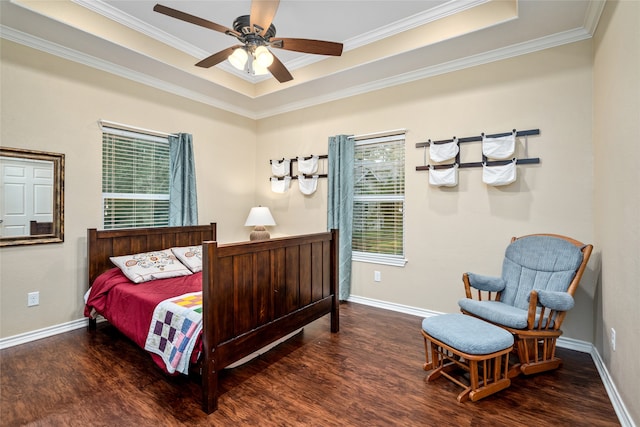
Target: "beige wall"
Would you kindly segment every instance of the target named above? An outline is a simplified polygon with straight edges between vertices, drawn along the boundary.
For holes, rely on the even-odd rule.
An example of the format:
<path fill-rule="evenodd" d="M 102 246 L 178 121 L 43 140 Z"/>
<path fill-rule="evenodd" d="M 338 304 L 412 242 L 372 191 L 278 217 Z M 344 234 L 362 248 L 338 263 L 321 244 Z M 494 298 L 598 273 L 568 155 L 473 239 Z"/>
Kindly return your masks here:
<path fill-rule="evenodd" d="M 256 125 L 253 121 L 190 101 L 3 40 L 1 70 L 1 145 L 6 146 L 64 153 L 66 162 L 65 179 L 65 243 L 0 249 L 0 337 L 6 337 L 63 323 L 81 318 L 83 307 L 82 296 L 86 288 L 86 228 L 101 226 L 101 134 L 97 121 L 103 119 L 168 132 L 188 132 L 193 134 L 199 202 L 199 218 L 201 223 L 218 222 L 220 241 L 244 240 L 248 231 L 243 226 L 244 216 L 254 202 L 254 175 L 250 167 L 238 167 L 255 163 Z M 40 291 L 40 306 L 27 308 L 27 292 Z"/>
<path fill-rule="evenodd" d="M 464 295 L 460 276 L 466 271 L 499 275 L 504 249 L 512 236 L 541 232 L 565 234 L 585 242 L 593 242 L 591 99 L 592 73 L 590 40 L 387 89 L 260 121 L 256 173 L 257 201 L 272 207 L 277 222 L 276 233 L 290 234 L 326 228 L 326 180 L 321 180 L 317 195 L 302 196 L 295 181 L 287 195 L 271 193 L 269 183 L 269 159 L 327 153 L 327 136 L 341 133 L 360 134 L 400 128 L 408 129 L 406 148 L 406 252 L 408 263 L 404 268 L 354 262 L 352 295 L 441 312 L 457 312 L 457 300 Z M 540 128 L 541 136 L 529 137 L 529 157 L 541 157 L 541 164 L 518 166 L 518 182 L 505 188 L 489 188 L 481 182 L 481 168 L 459 170 L 459 187 L 448 189 L 429 187 L 427 172 L 417 172 L 414 167 L 423 164 L 423 149 L 416 149 L 414 144 L 430 138 L 434 140 L 508 131 L 513 128 L 523 130 Z M 590 342 L 593 338 L 593 312 L 596 263 L 592 263 L 577 296 L 577 304 L 565 324 L 565 336 Z M 481 156 L 479 142 L 462 145 L 463 161 L 478 161 Z M 375 269 L 381 272 L 382 281 L 377 283 L 372 280 Z M 523 146 L 518 146 L 518 155 L 524 157 Z"/>
<path fill-rule="evenodd" d="M 627 408 L 635 421 L 640 423 L 640 363 L 636 360 L 640 350 L 638 327 L 640 323 L 640 287 L 638 283 L 640 271 L 640 170 L 637 163 L 640 153 L 640 2 L 633 1 L 608 2 L 594 38 L 594 127 L 595 215 L 596 243 L 602 253 L 602 270 L 601 277 L 602 301 L 598 308 L 596 323 L 598 327 L 596 345 Z M 616 348 L 614 352 L 610 341 L 610 328 L 616 329 Z"/>
<path fill-rule="evenodd" d="M 637 326 L 640 287 L 635 283 L 639 272 L 639 173 L 633 162 L 638 157 L 639 125 L 639 2 L 608 2 L 594 39 L 419 81 L 255 122 L 8 42 L 2 41 L 1 86 L 1 145 L 66 153 L 65 243 L 61 244 L 0 249 L 0 338 L 80 319 L 86 272 L 86 228 L 100 225 L 100 132 L 95 121 L 101 118 L 164 131 L 185 131 L 194 134 L 198 180 L 200 222 L 218 221 L 221 241 L 245 240 L 247 231 L 242 225 L 248 208 L 256 202 L 271 207 L 278 225 L 272 229 L 273 236 L 325 230 L 327 182 L 322 178 L 315 196 L 301 196 L 294 181 L 288 194 L 273 194 L 269 185 L 269 159 L 327 153 L 327 136 L 345 133 L 359 134 L 407 127 L 407 263 L 404 268 L 354 263 L 353 295 L 441 312 L 457 311 L 456 301 L 462 296 L 461 273 L 467 271 L 498 275 L 502 253 L 510 236 L 539 232 L 562 233 L 597 246 L 577 296 L 577 304 L 565 323 L 565 336 L 595 343 L 634 419 L 640 419 L 638 401 Z M 529 157 L 541 157 L 541 164 L 520 166 L 518 182 L 506 188 L 487 188 L 481 181 L 481 169 L 461 169 L 459 186 L 450 190 L 428 187 L 427 173 L 414 171 L 423 161 L 423 150 L 413 148 L 420 141 L 515 129 L 539 128 L 542 135 L 529 138 Z M 35 290 L 41 291 L 41 306 L 26 308 L 26 293 Z M 462 146 L 469 161 L 479 158 L 479 146 L 473 143 Z M 617 351 L 610 350 L 608 333 L 611 326 L 617 330 Z M 373 282 L 373 270 L 382 271 L 382 282 Z"/>

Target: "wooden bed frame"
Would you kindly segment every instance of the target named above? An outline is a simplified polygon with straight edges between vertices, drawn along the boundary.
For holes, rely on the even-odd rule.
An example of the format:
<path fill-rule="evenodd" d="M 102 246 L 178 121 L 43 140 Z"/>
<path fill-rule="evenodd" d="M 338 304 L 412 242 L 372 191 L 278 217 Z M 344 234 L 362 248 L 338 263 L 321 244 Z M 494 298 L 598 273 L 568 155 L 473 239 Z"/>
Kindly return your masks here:
<path fill-rule="evenodd" d="M 201 357 L 200 373 L 202 377 L 202 408 L 207 414 L 217 410 L 218 388 L 218 374 L 222 369 L 327 314 L 331 315 L 330 330 L 335 333 L 339 331 L 338 266 L 338 231 L 258 241 L 227 244 L 216 244 L 216 224 L 209 225 L 118 230 L 104 230 L 88 229 L 88 273 L 90 285 L 103 272 L 114 267 L 108 257 L 165 249 L 177 246 L 203 245 L 203 353 Z M 95 327 L 95 321 L 90 321 L 90 327 Z"/>

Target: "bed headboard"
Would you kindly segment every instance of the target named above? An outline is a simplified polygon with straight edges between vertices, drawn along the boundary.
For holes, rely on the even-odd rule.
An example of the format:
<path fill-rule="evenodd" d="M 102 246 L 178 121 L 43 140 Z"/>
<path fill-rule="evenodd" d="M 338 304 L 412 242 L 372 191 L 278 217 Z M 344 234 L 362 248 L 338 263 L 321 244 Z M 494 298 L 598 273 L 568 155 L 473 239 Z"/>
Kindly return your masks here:
<path fill-rule="evenodd" d="M 102 273 L 114 267 L 109 258 L 113 256 L 118 256 L 165 249 L 178 246 L 200 245 L 204 241 L 215 241 L 217 237 L 216 222 L 207 225 L 126 229 L 108 230 L 87 229 L 88 287 Z"/>

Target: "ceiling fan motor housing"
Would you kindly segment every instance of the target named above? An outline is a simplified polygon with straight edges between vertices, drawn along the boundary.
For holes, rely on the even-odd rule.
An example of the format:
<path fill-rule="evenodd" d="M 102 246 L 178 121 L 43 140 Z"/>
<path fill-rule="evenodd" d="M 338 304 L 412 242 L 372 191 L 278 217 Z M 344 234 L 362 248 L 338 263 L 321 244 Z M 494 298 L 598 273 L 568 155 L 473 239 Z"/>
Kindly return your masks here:
<path fill-rule="evenodd" d="M 276 32 L 275 25 L 271 24 L 266 32 L 261 37 L 259 34 L 263 29 L 257 26 L 252 30 L 250 20 L 250 15 L 242 15 L 235 19 L 233 23 L 233 29 L 237 32 L 243 35 L 241 41 L 250 43 L 256 39 L 261 39 L 263 45 L 265 43 L 271 38 L 275 36 Z"/>

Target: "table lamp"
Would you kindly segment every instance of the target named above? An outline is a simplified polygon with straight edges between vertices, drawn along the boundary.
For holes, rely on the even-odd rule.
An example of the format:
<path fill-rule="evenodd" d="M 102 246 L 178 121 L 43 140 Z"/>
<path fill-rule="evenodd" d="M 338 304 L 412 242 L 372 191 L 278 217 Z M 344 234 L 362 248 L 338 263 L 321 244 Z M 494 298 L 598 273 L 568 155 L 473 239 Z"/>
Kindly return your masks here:
<path fill-rule="evenodd" d="M 264 226 L 272 226 L 276 225 L 275 221 L 268 207 L 252 207 L 244 226 L 254 226 L 253 230 L 250 234 L 250 241 L 259 240 L 268 240 L 271 236 Z"/>

